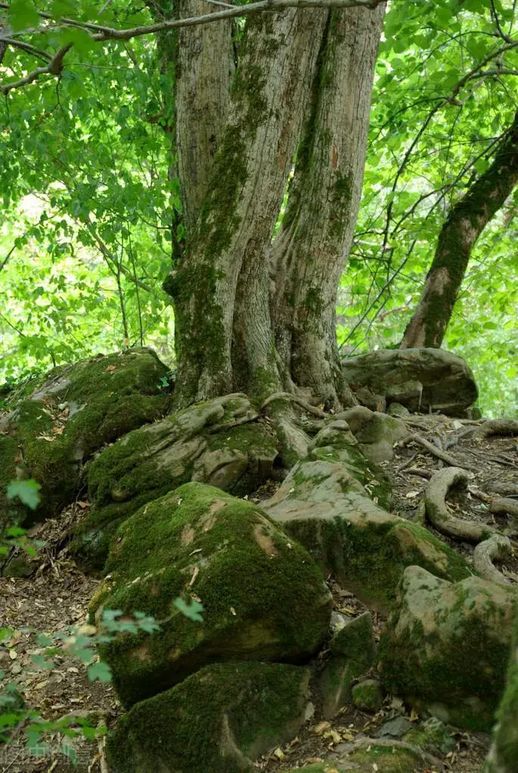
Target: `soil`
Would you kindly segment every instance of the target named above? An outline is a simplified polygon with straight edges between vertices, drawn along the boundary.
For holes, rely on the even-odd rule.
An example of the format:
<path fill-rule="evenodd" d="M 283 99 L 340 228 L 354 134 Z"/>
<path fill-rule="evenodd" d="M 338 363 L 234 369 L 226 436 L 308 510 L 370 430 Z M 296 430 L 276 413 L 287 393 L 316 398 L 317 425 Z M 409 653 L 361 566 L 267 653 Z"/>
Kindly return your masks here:
<path fill-rule="evenodd" d="M 51 670 L 40 670 L 31 659 L 42 651 L 36 639 L 38 633 L 65 633 L 85 623 L 88 603 L 100 580 L 83 575 L 69 557 L 63 534 L 88 511 L 88 501 L 78 501 L 57 518 L 49 520 L 32 531 L 31 536 L 46 543 L 32 564 L 33 576 L 18 578 L 0 577 L 0 624 L 16 631 L 0 645 L 0 667 L 6 682 L 16 682 L 25 701 L 46 719 L 56 719 L 68 715 L 88 719 L 93 728 L 103 722 L 112 727 L 121 709 L 109 683 L 89 682 L 83 665 L 71 658 L 60 643 Z M 450 504 L 458 516 L 496 525 L 513 539 L 513 554 L 500 569 L 512 583 L 518 582 L 518 524 L 509 516 L 493 516 L 488 508 L 494 487 L 516 493 L 518 489 L 518 459 L 516 438 L 495 436 L 483 437 L 477 433 L 478 424 L 435 416 L 425 417 L 411 416 L 412 430 L 455 458 L 457 465 L 471 469 L 468 492 L 457 492 Z M 398 699 L 388 696 L 381 710 L 373 716 L 348 707 L 331 722 L 309 721 L 297 737 L 287 745 L 274 750 L 257 763 L 257 769 L 269 773 L 278 773 L 317 761 L 338 762 L 349 743 L 363 736 L 373 737 L 386 721 L 401 715 L 414 724 L 420 718 Z M 61 737 L 58 732 L 46 739 L 49 751 L 39 756 L 27 750 L 22 727 L 11 744 L 0 748 L 0 773 L 69 773 L 107 773 L 102 741 L 75 740 L 77 763 L 73 763 L 61 748 Z M 415 441 L 396 445 L 394 459 L 383 464 L 394 485 L 394 511 L 411 520 L 419 519 L 419 505 L 429 479 L 444 463 Z M 483 734 L 469 734 L 452 729 L 456 747 L 442 758 L 443 769 L 463 773 L 480 771 L 490 738 Z M 366 609 L 352 594 L 330 581 L 337 610 L 355 616 Z M 473 545 L 447 540 L 468 557 L 472 554 Z M 384 618 L 374 615 L 375 627 L 379 633 Z M 273 486 L 257 493 L 259 500 L 273 491 Z"/>

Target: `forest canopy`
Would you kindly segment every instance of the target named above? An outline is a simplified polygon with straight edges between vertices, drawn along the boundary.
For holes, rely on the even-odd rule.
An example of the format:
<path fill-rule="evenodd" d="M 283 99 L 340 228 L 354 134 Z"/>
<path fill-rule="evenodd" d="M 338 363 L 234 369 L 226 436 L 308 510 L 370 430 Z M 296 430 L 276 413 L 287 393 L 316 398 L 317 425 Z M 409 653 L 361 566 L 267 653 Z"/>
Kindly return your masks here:
<path fill-rule="evenodd" d="M 173 72 L 164 63 L 164 49 L 172 45 L 173 31 L 144 35 L 121 41 L 96 40 L 86 28 L 59 23 L 63 17 L 120 30 L 151 25 L 170 3 L 73 2 L 16 0 L 0 4 L 0 83 L 1 97 L 0 185 L 3 213 L 0 228 L 1 341 L 0 382 L 7 382 L 100 352 L 151 345 L 173 369 L 174 312 L 162 282 L 170 268 L 172 247 L 184 239 L 179 183 L 175 166 Z M 489 166 L 516 110 L 517 44 L 511 0 L 441 0 L 432 4 L 418 1 L 389 3 L 376 64 L 362 199 L 351 251 L 338 293 L 338 342 L 341 355 L 398 346 L 421 294 L 440 231 L 450 211 Z M 481 410 L 488 415 L 511 413 L 517 402 L 517 326 L 516 189 L 483 231 L 474 247 L 443 345 L 468 359 L 479 383 Z M 68 49 L 58 74 L 45 73 L 28 83 L 16 85 L 63 48 Z M 234 33 L 237 48 L 242 22 L 237 21 Z M 280 230 L 285 206 L 275 228 Z"/>

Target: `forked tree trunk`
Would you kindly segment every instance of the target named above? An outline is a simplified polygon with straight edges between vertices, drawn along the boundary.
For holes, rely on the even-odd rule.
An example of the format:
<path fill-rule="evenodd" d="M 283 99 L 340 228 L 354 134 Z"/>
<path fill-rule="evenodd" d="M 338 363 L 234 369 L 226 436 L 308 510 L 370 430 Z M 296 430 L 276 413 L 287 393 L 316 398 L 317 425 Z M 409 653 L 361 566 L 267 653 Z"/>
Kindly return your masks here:
<path fill-rule="evenodd" d="M 178 369 L 175 396 L 177 406 L 240 389 L 261 401 L 273 392 L 298 386 L 310 388 L 314 398 L 338 406 L 344 396 L 334 337 L 334 306 L 339 276 L 350 245 L 360 194 L 375 54 L 381 31 L 382 9 L 291 10 L 248 17 L 234 74 L 229 28 L 217 30 L 219 23 L 196 29 L 185 28 L 179 37 L 176 58 L 176 143 L 186 231 L 185 248 L 177 255 L 165 286 L 174 299 Z M 291 219 L 272 250 L 272 238 L 301 136 L 290 207 Z M 181 15 L 197 13 L 202 0 L 182 0 Z M 272 277 L 282 291 L 272 292 Z M 289 352 L 283 346 L 283 338 L 290 340 Z"/>
<path fill-rule="evenodd" d="M 465 195 L 452 209 L 440 233 L 434 258 L 427 276 L 422 296 L 411 320 L 406 328 L 400 348 L 420 347 L 424 346 L 439 348 L 443 341 L 474 245 L 484 229 L 509 196 L 518 180 L 518 113 L 497 152 L 492 164 L 485 173 L 478 178 Z"/>

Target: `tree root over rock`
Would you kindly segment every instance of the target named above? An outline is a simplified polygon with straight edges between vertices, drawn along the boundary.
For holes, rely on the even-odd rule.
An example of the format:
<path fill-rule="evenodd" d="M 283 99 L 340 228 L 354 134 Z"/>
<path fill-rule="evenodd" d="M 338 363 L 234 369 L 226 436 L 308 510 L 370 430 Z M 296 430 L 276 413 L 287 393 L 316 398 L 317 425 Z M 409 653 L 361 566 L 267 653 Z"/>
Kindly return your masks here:
<path fill-rule="evenodd" d="M 502 560 L 512 554 L 512 547 L 509 538 L 498 534 L 493 534 L 491 537 L 479 543 L 474 549 L 473 558 L 474 567 L 479 576 L 498 584 L 508 585 L 511 582 L 494 566 L 493 561 L 498 560 Z"/>
<path fill-rule="evenodd" d="M 437 530 L 444 534 L 453 538 L 477 543 L 484 539 L 493 535 L 496 531 L 485 524 L 474 523 L 456 517 L 451 514 L 446 503 L 446 498 L 450 490 L 457 486 L 467 487 L 468 477 L 466 471 L 457 467 L 449 467 L 434 473 L 425 492 L 424 499 L 427 518 Z"/>

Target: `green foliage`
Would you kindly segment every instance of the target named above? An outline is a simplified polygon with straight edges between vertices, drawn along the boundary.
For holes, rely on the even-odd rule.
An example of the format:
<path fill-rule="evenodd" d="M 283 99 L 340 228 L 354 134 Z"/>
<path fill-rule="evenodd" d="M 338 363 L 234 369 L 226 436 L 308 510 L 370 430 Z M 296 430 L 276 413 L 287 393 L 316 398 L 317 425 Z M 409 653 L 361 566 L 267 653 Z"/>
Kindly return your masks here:
<path fill-rule="evenodd" d="M 171 306 L 160 284 L 170 267 L 172 244 L 183 240 L 179 186 L 169 148 L 174 127 L 173 76 L 159 58 L 169 41 L 143 37 L 124 42 L 96 43 L 81 29 L 43 23 L 35 8 L 58 20 L 61 16 L 121 28 L 153 21 L 146 4 L 96 3 L 91 0 L 13 0 L 2 14 L 15 34 L 47 56 L 72 42 L 61 77 L 47 76 L 26 87 L 13 90 L 0 103 L 0 190 L 4 208 L 0 234 L 0 282 L 2 286 L 0 383 L 49 366 L 142 342 L 154 346 L 164 360 L 171 356 L 174 324 Z M 439 232 L 450 208 L 489 164 L 497 142 L 516 110 L 513 80 L 518 50 L 513 43 L 513 0 L 438 0 L 424 5 L 420 0 L 397 0 L 388 7 L 377 66 L 363 200 L 349 267 L 342 280 L 339 302 L 339 340 L 344 354 L 398 344 L 419 298 Z M 511 413 L 517 404 L 516 381 L 516 266 L 513 243 L 516 239 L 516 196 L 478 240 L 444 345 L 467 357 L 481 385 L 481 408 L 488 414 Z M 18 79 L 40 63 L 34 53 L 9 46 L 2 61 L 1 83 Z M 169 2 L 152 4 L 158 15 L 173 13 Z M 238 40 L 244 31 L 241 21 L 235 26 Z"/>
<path fill-rule="evenodd" d="M 449 210 L 490 163 L 500 136 L 512 122 L 516 106 L 513 77 L 499 74 L 506 69 L 516 69 L 516 54 L 499 35 L 490 4 L 477 0 L 461 3 L 456 0 L 441 0 L 433 4 L 394 2 L 388 9 L 377 65 L 362 205 L 348 270 L 343 276 L 339 305 L 339 340 L 344 354 L 397 346 L 418 302 L 439 234 Z M 516 359 L 518 282 L 515 248 L 517 230 L 515 194 L 477 241 L 443 346 L 465 357 L 473 368 L 481 389 L 480 405 L 485 415 L 512 414 L 518 406 Z M 512 34 L 512 3 L 495 3 L 503 33 Z M 491 71 L 496 74 L 477 77 Z"/>
<path fill-rule="evenodd" d="M 39 493 L 41 486 L 37 481 L 30 479 L 26 480 L 22 480 L 12 481 L 7 488 L 7 499 L 13 499 L 17 498 L 26 506 L 33 510 L 37 508 L 41 498 Z M 13 529 L 10 529 L 10 536 L 18 536 L 12 533 Z"/>

